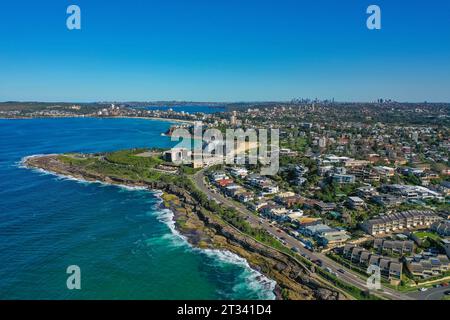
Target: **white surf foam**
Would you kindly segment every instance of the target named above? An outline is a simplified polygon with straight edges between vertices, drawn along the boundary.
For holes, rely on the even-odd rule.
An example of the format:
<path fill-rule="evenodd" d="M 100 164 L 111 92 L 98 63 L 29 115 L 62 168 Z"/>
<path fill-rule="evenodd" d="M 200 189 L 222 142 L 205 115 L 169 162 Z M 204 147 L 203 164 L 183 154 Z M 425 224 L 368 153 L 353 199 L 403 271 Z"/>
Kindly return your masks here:
<path fill-rule="evenodd" d="M 25 157 L 20 161 L 16 164 L 19 168 L 28 169 L 37 172 L 41 173 L 43 175 L 50 175 L 56 177 L 58 180 L 73 181 L 83 184 L 99 184 L 103 186 L 114 186 L 126 190 L 130 191 L 143 190 L 148 190 L 148 188 L 144 186 L 131 186 L 111 183 L 107 183 L 103 181 L 97 180 L 88 180 L 81 178 L 76 177 L 69 175 L 65 175 L 59 174 L 55 172 L 38 168 L 28 166 L 25 164 L 28 159 L 45 156 L 52 156 L 57 154 L 40 154 L 38 155 L 34 155 Z"/>
<path fill-rule="evenodd" d="M 191 245 L 188 241 L 186 237 L 181 234 L 176 228 L 174 218 L 174 213 L 170 210 L 161 208 L 162 198 L 161 200 L 162 192 L 158 191 L 154 191 L 154 194 L 160 199 L 158 204 L 154 213 L 158 220 L 166 224 L 169 228 L 174 236 L 173 240 L 175 245 L 186 245 L 190 250 L 204 254 L 215 259 L 217 259 L 223 263 L 228 263 L 238 265 L 245 268 L 246 272 L 243 276 L 244 276 L 245 285 L 257 292 L 260 299 L 269 300 L 274 300 L 276 297 L 274 293 L 276 282 L 268 278 L 261 273 L 253 269 L 246 260 L 238 255 L 226 250 L 212 249 L 200 249 Z M 242 283 L 239 283 L 234 286 L 233 291 L 237 292 L 242 289 Z"/>
<path fill-rule="evenodd" d="M 259 272 L 251 268 L 251 267 L 245 259 L 229 251 L 214 249 L 200 249 L 193 246 L 188 242 L 187 238 L 180 233 L 176 228 L 174 217 L 174 213 L 169 209 L 161 208 L 163 193 L 159 190 L 150 190 L 146 187 L 134 186 L 130 186 L 106 183 L 102 181 L 90 181 L 67 175 L 63 175 L 50 171 L 38 168 L 28 167 L 25 163 L 27 159 L 44 156 L 50 156 L 54 154 L 41 155 L 33 155 L 25 157 L 18 163 L 19 167 L 33 170 L 44 175 L 51 175 L 57 177 L 57 179 L 74 181 L 79 183 L 88 184 L 94 183 L 106 186 L 114 186 L 132 191 L 141 190 L 145 190 L 151 192 L 158 200 L 152 212 L 157 218 L 161 222 L 167 225 L 171 232 L 173 242 L 171 243 L 176 246 L 185 246 L 189 249 L 219 260 L 223 262 L 243 266 L 247 272 L 244 279 L 248 287 L 257 292 L 260 299 L 269 300 L 273 300 L 276 298 L 274 292 L 276 282 L 268 278 Z M 241 288 L 242 284 L 240 283 L 234 286 L 233 291 L 238 292 Z"/>

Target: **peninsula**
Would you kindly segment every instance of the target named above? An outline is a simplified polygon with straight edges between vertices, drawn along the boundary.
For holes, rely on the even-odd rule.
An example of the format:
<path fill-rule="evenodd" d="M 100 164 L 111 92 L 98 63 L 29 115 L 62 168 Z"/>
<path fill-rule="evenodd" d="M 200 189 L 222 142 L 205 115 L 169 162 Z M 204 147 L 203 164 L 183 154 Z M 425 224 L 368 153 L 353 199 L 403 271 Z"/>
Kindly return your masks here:
<path fill-rule="evenodd" d="M 192 245 L 205 249 L 227 250 L 246 259 L 251 267 L 277 282 L 275 292 L 278 299 L 325 300 L 346 299 L 350 296 L 343 291 L 314 274 L 311 269 L 299 260 L 268 233 L 251 225 L 235 210 L 223 207 L 211 200 L 197 188 L 193 178 L 195 170 L 188 167 L 169 168 L 164 162 L 161 151 L 153 150 L 134 149 L 108 153 L 48 155 L 29 157 L 24 160 L 24 164 L 30 168 L 40 169 L 57 174 L 87 181 L 147 188 L 151 191 L 162 191 L 162 205 L 173 212 L 176 228 Z"/>

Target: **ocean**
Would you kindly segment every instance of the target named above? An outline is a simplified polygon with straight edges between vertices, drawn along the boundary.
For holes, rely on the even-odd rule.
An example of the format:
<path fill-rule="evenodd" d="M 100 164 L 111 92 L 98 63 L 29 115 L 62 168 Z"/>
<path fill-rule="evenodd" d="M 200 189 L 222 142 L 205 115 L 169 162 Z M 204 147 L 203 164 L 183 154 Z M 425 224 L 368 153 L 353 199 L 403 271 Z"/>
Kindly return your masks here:
<path fill-rule="evenodd" d="M 157 193 L 144 190 L 77 181 L 34 170 L 23 168 L 21 161 L 25 156 L 69 152 L 96 152 L 138 147 L 169 147 L 174 144 L 169 138 L 161 136 L 169 127 L 171 123 L 139 119 L 114 119 L 68 118 L 59 119 L 0 120 L 0 299 L 224 299 L 274 299 L 274 283 L 249 267 L 246 261 L 230 253 L 213 250 L 201 250 L 191 247 L 174 229 L 170 211 L 159 208 L 160 200 Z M 66 270 L 69 265 L 78 265 L 81 270 L 81 290 L 68 290 L 66 284 L 67 277 Z"/>

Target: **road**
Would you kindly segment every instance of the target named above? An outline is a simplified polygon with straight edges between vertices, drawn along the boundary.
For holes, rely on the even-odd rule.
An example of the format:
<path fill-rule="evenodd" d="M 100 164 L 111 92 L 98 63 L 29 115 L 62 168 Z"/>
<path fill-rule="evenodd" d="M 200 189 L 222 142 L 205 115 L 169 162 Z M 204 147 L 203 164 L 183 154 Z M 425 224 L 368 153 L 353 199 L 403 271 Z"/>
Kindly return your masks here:
<path fill-rule="evenodd" d="M 301 243 L 301 242 L 283 230 L 273 225 L 267 220 L 261 218 L 252 213 L 243 205 L 218 193 L 213 192 L 205 181 L 205 169 L 204 169 L 194 174 L 193 179 L 196 185 L 201 191 L 207 195 L 210 200 L 214 200 L 229 207 L 234 208 L 240 212 L 252 226 L 262 228 L 273 235 L 284 240 L 286 244 L 284 244 L 290 248 L 296 248 L 297 251 L 311 261 L 322 260 L 322 268 L 328 268 L 337 275 L 338 278 L 362 290 L 367 290 L 366 281 L 344 267 L 320 253 L 312 252 L 305 248 Z M 414 300 L 416 297 L 403 294 L 392 289 L 384 287 L 382 291 L 378 291 L 376 294 L 388 299 L 401 300 Z"/>
<path fill-rule="evenodd" d="M 416 292 L 408 293 L 409 296 L 415 299 L 422 300 L 440 300 L 445 296 L 445 292 L 450 292 L 450 287 L 446 286 L 448 287 L 432 288 L 428 289 L 428 290 L 423 292 L 417 291 Z"/>

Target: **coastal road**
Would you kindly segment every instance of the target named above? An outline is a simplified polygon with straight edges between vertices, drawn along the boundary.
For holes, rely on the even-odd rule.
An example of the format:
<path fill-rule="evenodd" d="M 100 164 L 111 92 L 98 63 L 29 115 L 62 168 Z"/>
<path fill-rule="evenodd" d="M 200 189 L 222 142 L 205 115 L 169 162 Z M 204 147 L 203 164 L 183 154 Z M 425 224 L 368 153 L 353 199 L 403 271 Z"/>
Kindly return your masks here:
<path fill-rule="evenodd" d="M 235 209 L 241 213 L 249 223 L 255 227 L 263 228 L 272 235 L 284 240 L 286 244 L 289 248 L 294 248 L 302 255 L 311 261 L 322 260 L 322 268 L 328 268 L 337 275 L 338 278 L 362 290 L 367 290 L 366 281 L 348 269 L 342 266 L 320 253 L 312 252 L 304 247 L 301 242 L 283 230 L 273 225 L 269 221 L 258 216 L 249 211 L 244 205 L 211 190 L 208 184 L 205 180 L 205 168 L 195 174 L 193 177 L 194 182 L 201 192 L 206 194 L 210 200 L 214 200 L 222 204 Z M 382 291 L 375 293 L 388 299 L 401 300 L 414 300 L 416 297 L 403 294 L 389 288 L 384 287 Z"/>

